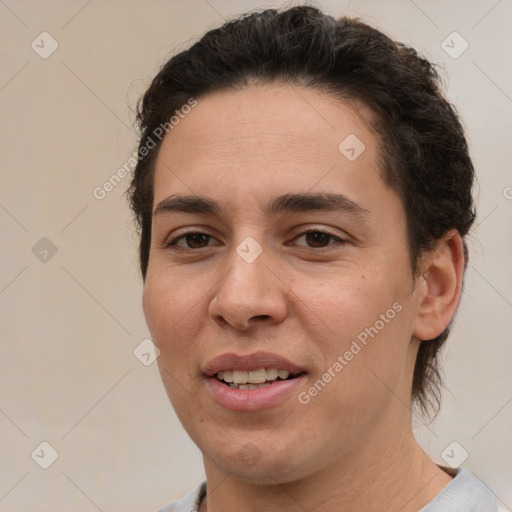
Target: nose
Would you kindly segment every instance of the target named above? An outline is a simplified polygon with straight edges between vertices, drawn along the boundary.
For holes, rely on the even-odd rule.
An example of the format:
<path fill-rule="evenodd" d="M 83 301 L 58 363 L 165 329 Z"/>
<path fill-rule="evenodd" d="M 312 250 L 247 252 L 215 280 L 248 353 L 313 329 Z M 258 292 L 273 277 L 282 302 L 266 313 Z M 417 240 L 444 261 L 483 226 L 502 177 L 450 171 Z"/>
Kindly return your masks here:
<path fill-rule="evenodd" d="M 288 307 L 286 296 L 288 289 L 284 281 L 277 277 L 279 273 L 278 268 L 273 268 L 269 258 L 265 258 L 265 250 L 255 261 L 248 263 L 238 253 L 234 252 L 231 258 L 226 261 L 226 265 L 221 271 L 223 276 L 216 286 L 216 292 L 209 306 L 209 315 L 215 322 L 224 327 L 228 324 L 239 330 L 245 331 L 250 329 L 255 323 L 264 322 L 268 325 L 278 324 L 286 318 Z"/>

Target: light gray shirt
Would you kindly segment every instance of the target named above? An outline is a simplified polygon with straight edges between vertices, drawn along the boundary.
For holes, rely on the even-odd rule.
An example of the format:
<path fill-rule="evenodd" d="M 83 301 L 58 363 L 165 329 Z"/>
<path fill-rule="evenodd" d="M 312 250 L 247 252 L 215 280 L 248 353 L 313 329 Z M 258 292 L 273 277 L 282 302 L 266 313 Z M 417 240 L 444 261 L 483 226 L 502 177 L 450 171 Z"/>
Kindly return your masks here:
<path fill-rule="evenodd" d="M 492 492 L 478 479 L 468 470 L 460 467 L 451 481 L 430 503 L 417 512 L 502 512 L 503 509 L 498 508 L 496 500 Z M 181 500 L 171 503 L 157 511 L 160 512 L 198 512 L 200 502 L 206 491 L 206 482 L 202 482 Z"/>

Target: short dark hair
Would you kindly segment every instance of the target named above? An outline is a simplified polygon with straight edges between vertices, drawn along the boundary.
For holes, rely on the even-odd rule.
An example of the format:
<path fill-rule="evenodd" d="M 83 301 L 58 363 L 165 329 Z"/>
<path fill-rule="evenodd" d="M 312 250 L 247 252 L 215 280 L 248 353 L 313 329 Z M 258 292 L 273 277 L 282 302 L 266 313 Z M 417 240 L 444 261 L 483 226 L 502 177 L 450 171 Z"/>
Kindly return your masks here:
<path fill-rule="evenodd" d="M 455 109 L 443 96 L 439 88 L 440 78 L 434 66 L 413 49 L 397 42 L 359 20 L 346 17 L 336 19 L 311 6 L 296 6 L 283 11 L 273 9 L 246 14 L 208 32 L 188 49 L 175 55 L 161 69 L 138 104 L 137 121 L 141 132 L 139 153 L 159 126 L 163 125 L 192 97 L 196 99 L 214 91 L 241 89 L 255 83 L 280 83 L 303 86 L 323 91 L 343 100 L 363 102 L 374 113 L 372 124 L 380 142 L 383 180 L 400 196 L 405 210 L 412 273 L 417 274 L 419 255 L 431 248 L 451 229 L 456 229 L 464 239 L 475 219 L 475 210 L 472 194 L 474 172 L 463 130 Z M 151 236 L 154 168 L 161 141 L 157 141 L 156 147 L 138 160 L 128 193 L 140 232 L 140 267 L 144 281 L 148 265 Z M 438 362 L 439 352 L 449 333 L 451 324 L 435 339 L 421 342 L 414 369 L 412 397 L 423 412 L 439 409 L 442 377 Z M 464 255 L 467 264 L 467 248 L 464 240 Z"/>

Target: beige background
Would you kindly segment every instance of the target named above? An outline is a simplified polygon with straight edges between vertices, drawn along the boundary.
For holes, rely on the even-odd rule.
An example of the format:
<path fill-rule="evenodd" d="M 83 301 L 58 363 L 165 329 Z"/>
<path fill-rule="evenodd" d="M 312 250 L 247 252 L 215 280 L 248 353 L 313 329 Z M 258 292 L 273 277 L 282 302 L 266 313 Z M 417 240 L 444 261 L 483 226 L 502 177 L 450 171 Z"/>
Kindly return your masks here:
<path fill-rule="evenodd" d="M 201 454 L 188 439 L 168 403 L 155 364 L 145 367 L 133 354 L 135 347 L 149 335 L 141 311 L 141 282 L 137 268 L 136 237 L 124 196 L 128 177 L 100 201 L 92 193 L 125 163 L 137 142 L 132 126 L 135 102 L 161 63 L 178 44 L 182 46 L 230 16 L 263 6 L 279 6 L 282 2 L 220 0 L 158 1 L 91 0 L 55 1 L 0 0 L 0 76 L 1 150 L 0 227 L 2 235 L 0 269 L 0 308 L 2 341 L 0 348 L 0 511 L 150 511 L 182 495 L 203 478 Z M 357 15 L 417 49 L 446 68 L 448 95 L 456 103 L 464 121 L 478 175 L 478 223 L 471 238 L 471 257 L 463 300 L 445 358 L 448 388 L 442 413 L 432 426 L 417 425 L 420 441 L 436 461 L 442 462 L 441 453 L 454 440 L 470 454 L 464 464 L 492 488 L 508 511 L 512 506 L 512 391 L 511 380 L 512 278 L 511 263 L 512 178 L 511 171 L 512 76 L 510 65 L 511 1 L 318 1 L 329 13 Z M 455 60 L 440 45 L 455 30 L 470 44 L 467 50 Z M 30 47 L 34 39 L 41 52 L 50 49 L 50 40 L 37 37 L 45 30 L 58 42 L 58 49 L 45 60 Z M 47 470 L 36 464 L 50 461 L 50 448 L 37 448 L 46 440 L 60 455 Z M 32 249 L 45 236 L 58 250 L 53 256 L 45 240 Z"/>

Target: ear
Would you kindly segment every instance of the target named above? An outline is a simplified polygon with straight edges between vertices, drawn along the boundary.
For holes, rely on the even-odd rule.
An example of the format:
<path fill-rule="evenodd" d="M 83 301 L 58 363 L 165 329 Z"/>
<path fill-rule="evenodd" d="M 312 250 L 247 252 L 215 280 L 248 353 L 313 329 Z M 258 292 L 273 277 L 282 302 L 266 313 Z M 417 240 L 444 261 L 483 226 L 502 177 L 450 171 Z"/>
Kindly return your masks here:
<path fill-rule="evenodd" d="M 455 230 L 451 230 L 437 243 L 435 248 L 424 255 L 420 261 L 421 266 L 423 283 L 418 287 L 419 300 L 416 318 L 414 324 L 413 335 L 420 340 L 430 340 L 435 338 L 443 332 L 453 317 L 460 299 L 465 262 L 463 243 L 460 234 Z"/>

